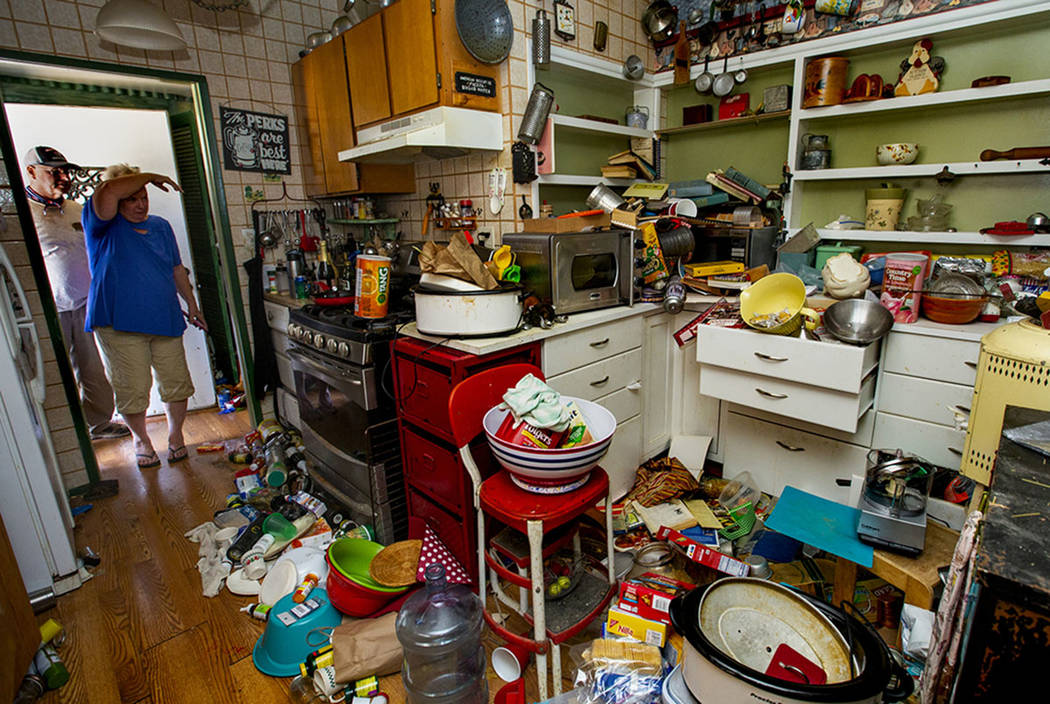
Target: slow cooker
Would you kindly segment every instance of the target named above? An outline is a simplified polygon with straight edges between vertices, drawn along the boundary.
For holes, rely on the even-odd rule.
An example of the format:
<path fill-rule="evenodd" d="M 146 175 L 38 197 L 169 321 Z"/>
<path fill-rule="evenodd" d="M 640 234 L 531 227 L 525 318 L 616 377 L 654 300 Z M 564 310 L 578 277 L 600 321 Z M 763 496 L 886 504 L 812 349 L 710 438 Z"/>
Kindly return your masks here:
<path fill-rule="evenodd" d="M 686 641 L 683 656 L 683 675 L 687 686 L 697 701 L 724 704 L 753 704 L 757 701 L 767 704 L 793 704 L 801 702 L 854 703 L 859 704 L 900 701 L 912 694 L 913 682 L 874 629 L 842 610 L 808 595 L 771 582 L 754 578 L 726 578 L 676 597 L 670 605 L 670 621 Z M 829 629 L 816 635 L 808 634 L 798 641 L 800 650 L 806 646 L 806 641 L 824 640 L 833 651 L 836 643 L 842 642 L 848 668 L 840 679 L 829 675 L 827 684 L 811 684 L 773 677 L 740 661 L 745 658 L 752 665 L 761 660 L 772 661 L 778 637 L 763 643 L 763 634 L 756 635 L 754 646 L 760 650 L 755 657 L 741 658 L 732 656 L 722 638 L 725 634 L 712 631 L 710 618 L 706 618 L 707 628 L 702 625 L 701 612 L 705 596 L 720 590 L 739 589 L 741 594 L 754 593 L 754 589 L 783 591 L 798 602 L 798 608 L 812 612 L 805 615 L 813 622 L 824 621 Z M 716 617 L 714 631 L 732 625 L 741 611 L 754 610 L 755 599 L 749 599 L 729 608 Z M 770 620 L 777 620 L 777 614 L 769 614 Z M 740 630 L 740 637 L 746 638 L 748 634 Z"/>

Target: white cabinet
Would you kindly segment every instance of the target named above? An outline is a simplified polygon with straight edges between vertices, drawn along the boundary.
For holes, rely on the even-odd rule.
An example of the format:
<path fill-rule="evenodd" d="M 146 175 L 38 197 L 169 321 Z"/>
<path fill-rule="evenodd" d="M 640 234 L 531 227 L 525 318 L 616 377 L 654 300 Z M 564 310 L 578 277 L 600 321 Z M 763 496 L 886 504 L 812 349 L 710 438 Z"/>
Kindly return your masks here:
<path fill-rule="evenodd" d="M 294 425 L 298 427 L 299 418 L 297 404 L 294 393 L 295 386 L 291 363 L 286 351 L 290 346 L 287 330 L 289 322 L 289 307 L 264 299 L 263 305 L 274 349 L 280 387 L 275 402 L 281 418 L 292 422 L 294 416 Z M 284 396 L 283 403 L 281 396 L 282 392 Z"/>
<path fill-rule="evenodd" d="M 642 422 L 643 444 L 646 457 L 651 457 L 668 448 L 671 435 L 671 389 L 676 380 L 671 354 L 675 344 L 670 335 L 676 329 L 672 325 L 674 318 L 662 312 L 643 318 L 644 336 L 642 351 L 642 379 L 645 402 Z"/>
<path fill-rule="evenodd" d="M 549 378 L 555 377 L 565 372 L 640 346 L 642 339 L 642 321 L 639 316 L 632 316 L 620 320 L 549 338 L 544 342 L 542 367 L 545 375 Z"/>

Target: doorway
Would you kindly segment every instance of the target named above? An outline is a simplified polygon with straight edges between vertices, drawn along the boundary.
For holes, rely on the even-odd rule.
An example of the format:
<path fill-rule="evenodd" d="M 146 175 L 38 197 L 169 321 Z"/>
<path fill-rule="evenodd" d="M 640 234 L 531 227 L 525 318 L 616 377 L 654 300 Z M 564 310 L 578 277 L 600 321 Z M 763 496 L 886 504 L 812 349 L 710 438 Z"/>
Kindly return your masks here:
<path fill-rule="evenodd" d="M 198 76 L 21 53 L 0 52 L 0 146 L 10 185 L 9 197 L 18 214 L 28 259 L 37 287 L 89 485 L 101 479 L 79 401 L 79 395 L 58 327 L 54 303 L 24 191 L 25 168 L 20 159 L 29 148 L 41 144 L 58 148 L 75 164 L 98 167 L 125 162 L 171 176 L 185 189 L 182 194 L 151 193 L 151 211 L 168 219 L 177 233 L 183 263 L 192 270 L 191 278 L 210 330 L 208 336 L 191 327 L 184 340 L 189 359 L 198 359 L 191 370 L 196 390 L 190 408 L 214 405 L 216 377 L 243 382 L 253 423 L 259 420 L 259 407 L 252 391 L 253 368 L 237 268 L 232 245 L 206 82 Z"/>

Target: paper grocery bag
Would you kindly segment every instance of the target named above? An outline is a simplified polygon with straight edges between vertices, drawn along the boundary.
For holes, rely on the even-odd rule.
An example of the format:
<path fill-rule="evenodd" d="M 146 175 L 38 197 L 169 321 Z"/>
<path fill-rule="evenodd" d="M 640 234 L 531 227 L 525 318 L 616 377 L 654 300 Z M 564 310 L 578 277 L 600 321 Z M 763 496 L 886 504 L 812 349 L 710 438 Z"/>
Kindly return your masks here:
<path fill-rule="evenodd" d="M 346 621 L 334 629 L 331 640 L 337 683 L 348 683 L 372 675 L 381 676 L 399 672 L 402 668 L 403 653 L 395 632 L 396 611 L 377 618 Z"/>

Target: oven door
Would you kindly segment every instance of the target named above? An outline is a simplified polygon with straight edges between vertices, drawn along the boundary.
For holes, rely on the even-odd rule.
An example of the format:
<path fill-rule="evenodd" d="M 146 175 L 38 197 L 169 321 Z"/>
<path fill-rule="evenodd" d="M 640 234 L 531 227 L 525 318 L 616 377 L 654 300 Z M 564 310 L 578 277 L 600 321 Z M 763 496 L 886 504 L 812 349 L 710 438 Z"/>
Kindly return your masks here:
<path fill-rule="evenodd" d="M 368 444 L 365 430 L 379 420 L 375 374 L 373 367 L 359 367 L 332 360 L 296 345 L 287 351 L 292 367 L 301 423 L 333 453 L 333 459 L 356 458 L 364 462 L 370 461 Z"/>
<path fill-rule="evenodd" d="M 552 257 L 552 302 L 556 310 L 561 314 L 598 309 L 632 302 L 632 272 L 633 264 L 631 234 L 625 231 L 610 231 L 597 233 L 584 233 L 554 237 Z"/>

